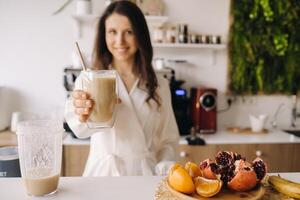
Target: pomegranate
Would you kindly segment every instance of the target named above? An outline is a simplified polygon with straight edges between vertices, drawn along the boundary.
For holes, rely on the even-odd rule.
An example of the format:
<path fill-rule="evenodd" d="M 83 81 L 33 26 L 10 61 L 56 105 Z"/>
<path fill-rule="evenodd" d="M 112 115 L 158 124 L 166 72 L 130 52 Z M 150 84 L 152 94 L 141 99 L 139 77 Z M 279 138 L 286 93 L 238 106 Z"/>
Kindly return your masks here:
<path fill-rule="evenodd" d="M 217 175 L 219 174 L 219 166 L 214 162 L 210 159 L 205 159 L 207 160 L 202 161 L 199 166 L 199 167 L 203 174 L 203 178 L 204 177 L 208 179 L 217 179 Z"/>
<path fill-rule="evenodd" d="M 231 180 L 227 184 L 229 188 L 234 190 L 237 191 L 246 191 L 250 190 L 256 186 L 257 182 L 257 177 L 255 172 L 251 164 L 243 160 L 238 160 L 234 162 L 235 168 L 233 176 Z"/>
<path fill-rule="evenodd" d="M 261 181 L 265 176 L 267 171 L 267 167 L 266 165 L 261 158 L 257 157 L 252 163 L 252 167 L 253 167 L 255 172 L 257 176 L 257 181 Z"/>
<path fill-rule="evenodd" d="M 250 190 L 255 187 L 257 183 L 261 181 L 265 176 L 267 172 L 267 168 L 266 165 L 261 158 L 256 158 L 251 164 L 244 158 L 239 154 L 233 152 L 227 151 L 220 151 L 215 158 L 216 163 L 212 159 L 207 159 L 201 162 L 199 167 L 202 171 L 205 178 L 212 179 L 221 179 L 225 185 L 229 188 L 236 191 L 246 191 Z"/>

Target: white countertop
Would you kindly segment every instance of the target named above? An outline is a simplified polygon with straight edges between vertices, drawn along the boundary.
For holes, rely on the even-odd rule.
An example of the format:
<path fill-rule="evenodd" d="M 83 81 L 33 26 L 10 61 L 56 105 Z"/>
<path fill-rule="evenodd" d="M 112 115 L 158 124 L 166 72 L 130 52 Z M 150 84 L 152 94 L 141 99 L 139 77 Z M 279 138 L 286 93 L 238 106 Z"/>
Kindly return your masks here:
<path fill-rule="evenodd" d="M 156 187 L 158 184 L 164 177 L 155 176 L 143 177 L 139 176 L 139 177 L 134 176 L 132 177 L 126 176 L 128 177 L 60 177 L 58 188 L 57 192 L 51 195 L 42 197 L 34 197 L 26 195 L 26 190 L 21 178 L 0 178 L 0 199 L 3 200 L 39 200 L 37 199 L 48 200 L 52 199 L 59 200 L 111 200 L 153 200 L 155 192 Z"/>
<path fill-rule="evenodd" d="M 286 133 L 280 130 L 271 130 L 267 133 L 255 133 L 251 134 L 237 133 L 231 133 L 225 130 L 221 130 L 214 134 L 203 134 L 199 136 L 204 139 L 207 145 L 208 144 L 255 144 L 276 143 L 300 143 L 300 137 L 295 136 L 291 134 Z M 181 137 L 180 144 L 187 144 L 187 141 L 182 138 Z"/>
<path fill-rule="evenodd" d="M 158 176 L 141 177 L 143 176 L 135 177 L 137 176 L 129 177 L 61 177 L 59 182 L 58 191 L 54 194 L 41 198 L 28 196 L 24 186 L 20 178 L 0 178 L 0 200 L 18 200 L 22 199 L 31 200 L 36 200 L 40 199 L 47 200 L 80 200 L 84 199 L 93 200 L 97 200 L 101 199 L 106 200 L 145 200 L 153 200 L 154 198 L 155 190 L 158 184 L 164 177 Z M 279 173 L 283 177 L 300 183 L 300 173 Z"/>
<path fill-rule="evenodd" d="M 280 130 L 270 130 L 269 133 L 246 134 L 240 133 L 229 133 L 229 132 L 225 130 L 221 130 L 214 134 L 205 134 L 199 136 L 204 139 L 207 145 L 208 144 L 252 144 L 275 143 L 300 143 L 300 137 L 297 137 L 291 134 L 286 133 Z M 68 134 L 65 138 L 63 143 L 66 145 L 89 145 L 90 142 L 89 139 L 83 139 L 85 140 L 72 138 L 70 134 Z M 187 144 L 185 137 L 181 137 L 179 144 Z"/>

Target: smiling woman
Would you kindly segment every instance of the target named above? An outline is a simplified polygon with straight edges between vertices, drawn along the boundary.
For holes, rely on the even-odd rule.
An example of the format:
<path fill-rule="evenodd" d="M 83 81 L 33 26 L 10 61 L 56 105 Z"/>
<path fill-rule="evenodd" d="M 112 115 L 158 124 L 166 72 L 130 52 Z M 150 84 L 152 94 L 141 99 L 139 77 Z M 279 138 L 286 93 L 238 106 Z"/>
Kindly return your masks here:
<path fill-rule="evenodd" d="M 88 129 L 85 122 L 89 117 L 95 106 L 87 106 L 85 102 L 89 102 L 89 105 L 93 105 L 94 99 L 87 93 L 78 89 L 82 76 L 77 79 L 74 93 L 72 98 L 67 101 L 66 112 L 66 120 L 70 127 L 77 137 L 81 138 L 91 136 L 91 141 L 90 152 L 84 172 L 84 176 L 106 176 L 151 175 L 157 174 L 164 175 L 176 159 L 179 135 L 172 107 L 171 100 L 170 90 L 167 79 L 155 75 L 152 65 L 153 50 L 147 25 L 144 15 L 141 11 L 135 4 L 128 1 L 118 1 L 109 5 L 102 15 L 99 21 L 95 42 L 93 58 L 93 66 L 94 70 L 108 70 L 112 69 L 118 72 L 117 78 L 119 95 L 121 102 L 118 106 L 115 122 L 112 128 L 95 130 Z M 99 95 L 104 95 L 104 93 L 99 93 Z"/>

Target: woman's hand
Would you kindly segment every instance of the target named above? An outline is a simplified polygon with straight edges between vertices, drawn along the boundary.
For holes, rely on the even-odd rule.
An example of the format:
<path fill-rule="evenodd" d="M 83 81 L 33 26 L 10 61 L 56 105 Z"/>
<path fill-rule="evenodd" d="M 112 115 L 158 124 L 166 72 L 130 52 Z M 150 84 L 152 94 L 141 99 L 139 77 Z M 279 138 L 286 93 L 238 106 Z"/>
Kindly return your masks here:
<path fill-rule="evenodd" d="M 87 92 L 80 90 L 75 90 L 72 94 L 74 101 L 73 99 L 73 104 L 75 108 L 75 115 L 76 113 L 79 117 L 79 120 L 82 122 L 86 122 L 88 118 L 91 113 L 94 103 L 94 102 L 91 98 L 91 97 Z"/>

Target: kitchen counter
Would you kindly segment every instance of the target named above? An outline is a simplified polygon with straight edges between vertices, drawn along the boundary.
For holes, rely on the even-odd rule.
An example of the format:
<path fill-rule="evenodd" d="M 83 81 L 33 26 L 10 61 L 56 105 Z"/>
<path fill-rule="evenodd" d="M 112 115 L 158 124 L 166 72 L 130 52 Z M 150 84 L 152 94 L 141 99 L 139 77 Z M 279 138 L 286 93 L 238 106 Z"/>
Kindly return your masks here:
<path fill-rule="evenodd" d="M 155 199 L 155 191 L 159 182 L 165 178 L 160 176 L 138 177 L 134 176 L 132 177 L 61 177 L 60 180 L 58 190 L 55 194 L 43 197 L 42 200 L 79 200 L 83 199 L 96 200 L 102 199 L 117 200 L 121 199 L 124 200 L 151 200 Z M 21 178 L 0 178 L 0 199 L 15 200 L 24 199 L 29 200 L 40 199 L 42 198 L 32 197 L 27 195 L 23 184 L 22 183 Z M 300 173 L 280 173 L 281 176 L 300 183 Z"/>
<path fill-rule="evenodd" d="M 286 133 L 280 130 L 272 130 L 267 133 L 255 133 L 251 134 L 237 133 L 231 133 L 225 130 L 221 130 L 214 134 L 199 135 L 199 137 L 203 138 L 205 140 L 206 144 L 254 144 L 277 143 L 300 143 L 300 137 L 297 137 L 291 134 Z M 89 139 L 83 139 L 85 140 L 72 138 L 70 134 L 67 134 L 67 135 L 64 140 L 64 144 L 67 145 L 89 145 Z M 181 137 L 179 143 L 182 144 L 187 144 L 185 137 Z"/>
<path fill-rule="evenodd" d="M 221 130 L 214 134 L 203 134 L 198 136 L 204 139 L 207 144 L 255 144 L 278 143 L 300 143 L 300 137 L 297 137 L 291 134 L 286 133 L 280 130 L 272 130 L 267 133 L 256 133 L 252 134 L 236 133 L 231 133 L 225 130 Z M 13 146 L 17 145 L 17 138 L 16 134 L 11 132 L 7 130 L 7 131 L 0 132 L 0 146 Z M 78 139 L 74 138 L 68 133 L 64 134 L 64 138 L 63 145 L 89 145 L 90 141 L 89 139 Z M 181 136 L 179 143 L 182 144 L 187 144 L 187 141 L 185 140 L 185 136 Z"/>

